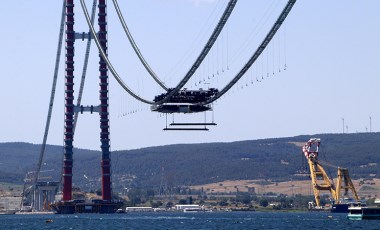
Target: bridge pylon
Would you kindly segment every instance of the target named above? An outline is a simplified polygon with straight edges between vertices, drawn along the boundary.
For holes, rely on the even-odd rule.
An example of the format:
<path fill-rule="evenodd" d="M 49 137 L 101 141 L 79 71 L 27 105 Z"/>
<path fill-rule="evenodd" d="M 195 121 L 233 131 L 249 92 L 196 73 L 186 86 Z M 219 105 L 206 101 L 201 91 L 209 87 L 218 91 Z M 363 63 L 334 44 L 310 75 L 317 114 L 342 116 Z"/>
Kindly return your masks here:
<path fill-rule="evenodd" d="M 110 132 L 109 121 L 108 68 L 106 63 L 100 54 L 99 69 L 99 94 L 100 104 L 97 106 L 86 107 L 74 105 L 74 73 L 75 39 L 91 39 L 91 36 L 78 36 L 74 29 L 75 22 L 74 17 L 74 9 L 75 7 L 74 0 L 65 0 L 65 17 L 66 21 L 65 32 L 66 36 L 65 45 L 66 56 L 65 81 L 65 104 L 64 145 L 63 176 L 63 192 L 62 201 L 58 201 L 51 205 L 54 210 L 58 213 L 79 213 L 83 212 L 90 213 L 113 213 L 124 203 L 112 200 L 111 164 L 110 151 Z M 100 137 L 102 156 L 101 160 L 102 196 L 102 200 L 94 200 L 90 202 L 72 199 L 73 153 L 73 146 L 75 125 L 74 118 L 79 109 L 82 114 L 85 111 L 95 112 L 99 113 L 100 123 Z M 107 55 L 107 0 L 98 0 L 98 36 L 103 50 Z"/>

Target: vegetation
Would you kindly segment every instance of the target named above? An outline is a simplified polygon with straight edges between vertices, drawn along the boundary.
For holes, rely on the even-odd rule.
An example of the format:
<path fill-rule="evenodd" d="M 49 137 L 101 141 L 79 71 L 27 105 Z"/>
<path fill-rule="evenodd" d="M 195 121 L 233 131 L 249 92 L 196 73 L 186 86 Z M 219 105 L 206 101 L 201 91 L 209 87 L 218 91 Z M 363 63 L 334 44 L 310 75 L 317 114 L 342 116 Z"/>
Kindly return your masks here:
<path fill-rule="evenodd" d="M 352 179 L 380 177 L 380 133 L 359 133 L 357 134 L 323 134 L 319 135 L 247 141 L 226 143 L 192 144 L 182 144 L 112 152 L 112 159 L 114 191 L 125 192 L 129 189 L 156 189 L 163 186 L 169 191 L 181 193 L 179 186 L 186 186 L 218 182 L 226 180 L 259 179 L 269 179 L 276 181 L 297 180 L 300 173 L 304 172 L 306 166 L 300 145 L 295 143 L 305 143 L 312 137 L 321 137 L 322 144 L 319 158 L 333 165 L 349 168 Z M 36 145 L 24 143 L 0 143 L 0 150 L 1 158 L 0 163 L 1 167 L 0 182 L 22 183 L 27 171 L 35 170 L 41 145 Z M 74 186 L 87 191 L 96 191 L 100 186 L 100 152 L 80 149 L 74 149 Z M 41 175 L 49 176 L 58 181 L 61 170 L 63 148 L 58 146 L 47 146 L 42 170 L 55 170 Z M 327 171 L 336 174 L 336 169 L 331 169 Z M 241 202 L 247 197 L 241 197 Z M 147 200 L 150 196 L 146 194 Z"/>

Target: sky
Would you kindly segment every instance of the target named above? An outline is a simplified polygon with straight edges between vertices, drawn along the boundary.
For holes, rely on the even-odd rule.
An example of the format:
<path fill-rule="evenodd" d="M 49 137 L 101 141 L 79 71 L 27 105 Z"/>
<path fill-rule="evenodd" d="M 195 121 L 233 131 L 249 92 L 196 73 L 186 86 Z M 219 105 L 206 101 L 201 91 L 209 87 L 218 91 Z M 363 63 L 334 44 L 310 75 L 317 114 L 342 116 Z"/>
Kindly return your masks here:
<path fill-rule="evenodd" d="M 303 1 L 298 0 L 283 26 L 258 60 L 235 87 L 213 105 L 214 112 L 207 113 L 207 121 L 215 121 L 218 125 L 205 132 L 164 131 L 166 116 L 150 111 L 150 107 L 134 100 L 118 85 L 111 73 L 109 74 L 111 151 L 183 143 L 225 142 L 294 136 L 303 134 L 342 133 L 370 132 L 370 119 L 372 132 L 380 132 L 380 70 L 379 65 L 380 43 L 380 1 L 370 0 Z M 17 0 L 4 2 L 0 19 L 3 23 L 0 38 L 2 52 L 0 56 L 2 88 L 0 95 L 2 99 L 0 142 L 27 142 L 37 144 L 42 143 L 46 120 L 56 57 L 62 2 L 46 0 L 38 1 Z M 142 54 L 159 77 L 170 87 L 174 87 L 186 73 L 203 47 L 227 4 L 227 0 L 129 0 L 118 2 L 131 32 Z M 235 76 L 259 45 L 285 5 L 286 0 L 240 0 L 214 47 L 186 88 L 193 89 L 214 87 L 220 89 Z M 109 57 L 117 72 L 134 91 L 145 98 L 151 100 L 163 91 L 151 78 L 139 61 L 132 49 L 117 17 L 112 1 L 108 1 Z M 47 144 L 63 145 L 64 80 L 64 56 L 62 56 L 53 113 Z M 98 115 L 85 113 L 79 117 L 74 143 L 74 147 L 100 150 Z M 97 105 L 99 88 L 98 57 L 97 47 L 92 43 L 91 52 L 82 105 Z M 75 89 L 77 94 L 82 70 L 86 41 L 76 40 Z M 79 1 L 75 1 L 75 31 L 80 32 L 88 31 Z M 206 115 L 202 114 L 168 116 L 168 122 L 203 122 Z M 86 0 L 89 9 L 93 1 Z"/>

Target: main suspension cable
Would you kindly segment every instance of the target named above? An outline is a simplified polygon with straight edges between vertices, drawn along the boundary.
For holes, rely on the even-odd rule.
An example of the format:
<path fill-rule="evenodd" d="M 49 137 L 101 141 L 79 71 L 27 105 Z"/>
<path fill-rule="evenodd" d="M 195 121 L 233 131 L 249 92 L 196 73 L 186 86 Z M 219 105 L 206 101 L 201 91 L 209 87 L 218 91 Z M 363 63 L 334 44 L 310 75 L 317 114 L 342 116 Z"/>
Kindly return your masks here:
<path fill-rule="evenodd" d="M 161 100 L 157 102 L 150 101 L 143 98 L 134 93 L 123 81 L 114 69 L 107 56 L 101 47 L 94 28 L 91 24 L 87 8 L 85 4 L 84 0 L 80 0 L 84 14 L 85 14 L 86 20 L 94 37 L 94 39 L 98 47 L 100 54 L 107 64 L 111 72 L 120 85 L 132 96 L 136 99 L 144 103 L 151 104 L 161 104 L 166 102 L 184 86 L 200 65 L 210 50 L 231 14 L 233 9 L 237 2 L 237 0 L 230 0 L 230 1 L 218 24 L 198 58 L 185 76 L 174 89 L 173 89 Z M 204 102 L 200 103 L 202 105 L 210 104 L 219 98 L 232 88 L 247 71 L 257 59 L 272 39 L 284 21 L 297 0 L 289 0 L 279 17 L 259 47 L 249 60 L 235 77 L 214 97 Z"/>
<path fill-rule="evenodd" d="M 112 65 L 107 56 L 107 55 L 103 49 L 98 38 L 95 30 L 91 22 L 87 8 L 85 3 L 84 0 L 80 0 L 81 4 L 86 20 L 91 32 L 97 46 L 100 54 L 106 63 L 110 71 L 118 83 L 121 85 L 124 90 L 128 92 L 131 96 L 140 101 L 147 104 L 155 104 L 155 102 L 147 100 L 141 97 L 132 91 L 125 83 L 120 77 Z"/>
<path fill-rule="evenodd" d="M 287 4 L 267 35 L 255 52 L 249 60 L 240 71 L 222 90 L 215 96 L 208 100 L 204 102 L 200 103 L 200 105 L 204 105 L 209 104 L 220 98 L 222 96 L 233 87 L 255 62 L 267 46 L 283 23 L 289 13 L 294 5 L 296 1 L 297 0 L 289 0 Z"/>
<path fill-rule="evenodd" d="M 166 86 L 159 78 L 149 65 L 143 56 L 133 38 L 131 33 L 130 32 L 122 14 L 119 6 L 117 0 L 112 0 L 113 4 L 123 28 L 135 52 L 143 65 L 148 72 L 155 81 L 166 91 L 169 89 Z"/>
<path fill-rule="evenodd" d="M 45 151 L 49 130 L 52 113 L 53 108 L 57 82 L 59 67 L 61 53 L 64 34 L 65 16 L 66 1 L 64 0 L 62 9 L 60 26 L 58 43 L 56 57 L 53 80 L 49 105 L 49 108 L 46 122 L 44 135 L 38 162 L 35 177 L 33 181 L 34 186 L 37 183 Z"/>
<path fill-rule="evenodd" d="M 157 104 L 161 104 L 166 102 L 181 89 L 188 81 L 193 75 L 201 64 L 211 49 L 218 37 L 225 25 L 235 6 L 237 2 L 237 0 L 230 0 L 225 10 L 218 23 L 210 37 L 210 38 L 206 44 L 198 57 L 195 62 L 187 73 L 184 77 L 178 84 L 175 88 L 170 91 L 162 100 L 156 103 Z"/>
<path fill-rule="evenodd" d="M 184 86 L 194 73 L 200 65 L 212 47 L 219 35 L 231 14 L 233 9 L 237 2 L 237 0 L 231 0 L 225 10 L 218 24 L 214 30 L 209 40 L 200 54 L 193 65 L 185 76 L 176 87 L 169 92 L 163 99 L 157 102 L 150 101 L 143 98 L 139 96 L 130 89 L 124 82 L 120 77 L 112 65 L 103 49 L 102 49 L 94 28 L 91 23 L 87 8 L 85 4 L 84 0 L 80 0 L 83 11 L 88 25 L 93 35 L 100 54 L 105 61 L 111 72 L 119 84 L 132 96 L 136 99 L 147 104 L 160 104 L 164 103 L 170 99 L 174 95 Z"/>

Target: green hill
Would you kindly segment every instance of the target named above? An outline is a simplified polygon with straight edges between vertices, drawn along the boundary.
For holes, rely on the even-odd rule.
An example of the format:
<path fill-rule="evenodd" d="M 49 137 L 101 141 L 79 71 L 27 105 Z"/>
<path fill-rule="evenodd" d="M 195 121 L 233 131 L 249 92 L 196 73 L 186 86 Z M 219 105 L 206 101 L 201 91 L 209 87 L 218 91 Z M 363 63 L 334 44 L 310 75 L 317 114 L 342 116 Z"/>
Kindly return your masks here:
<path fill-rule="evenodd" d="M 169 186 L 202 184 L 228 180 L 255 179 L 270 179 L 278 181 L 293 180 L 299 179 L 298 174 L 305 171 L 305 160 L 300 147 L 312 137 L 321 137 L 320 159 L 332 165 L 349 168 L 351 177 L 355 179 L 375 177 L 379 178 L 380 172 L 380 133 L 360 133 L 358 134 L 324 134 L 309 136 L 300 136 L 283 138 L 243 141 L 227 143 L 182 144 L 145 148 L 133 150 L 112 152 L 113 179 L 114 187 L 117 190 L 127 187 L 158 187 L 162 182 Z M 14 182 L 21 183 L 27 171 L 34 171 L 41 145 L 36 145 L 24 143 L 1 143 L 0 148 L 1 159 L 0 164 L 0 182 Z M 100 152 L 80 149 L 74 149 L 74 185 L 87 190 L 94 190 L 100 188 Z M 55 180 L 59 180 L 61 169 L 63 148 L 58 146 L 47 146 L 43 170 L 54 169 L 42 175 L 49 175 Z M 335 176 L 336 169 L 328 168 L 328 172 Z"/>

